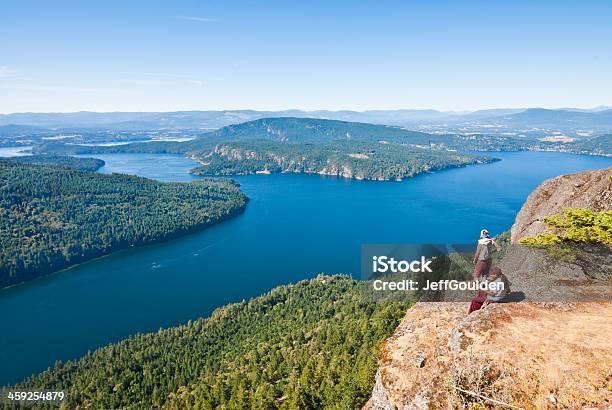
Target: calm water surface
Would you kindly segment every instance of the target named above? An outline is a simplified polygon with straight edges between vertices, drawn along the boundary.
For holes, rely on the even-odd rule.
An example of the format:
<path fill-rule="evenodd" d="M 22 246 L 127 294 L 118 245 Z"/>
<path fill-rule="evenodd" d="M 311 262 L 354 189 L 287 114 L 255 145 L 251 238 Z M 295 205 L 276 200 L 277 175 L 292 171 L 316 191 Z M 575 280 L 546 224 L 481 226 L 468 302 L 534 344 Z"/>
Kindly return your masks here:
<path fill-rule="evenodd" d="M 199 233 L 166 243 L 124 251 L 0 292 L 1 329 L 0 334 L 0 385 L 17 381 L 60 360 L 76 358 L 95 348 L 139 332 L 153 331 L 207 315 L 216 307 L 260 294 L 275 286 L 314 276 L 319 272 L 359 274 L 359 249 L 363 243 L 458 243 L 475 241 L 480 229 L 486 227 L 494 234 L 507 230 L 528 194 L 543 180 L 560 174 L 612 166 L 612 159 L 556 153 L 493 153 L 504 161 L 496 163 L 449 170 L 421 176 L 402 182 L 351 181 L 337 178 L 308 175 L 257 175 L 237 178 L 251 200 L 244 215 Z M 95 155 L 108 163 L 100 172 L 124 172 L 164 180 L 187 181 L 195 179 L 186 172 L 196 163 L 181 156 L 137 154 Z"/>
<path fill-rule="evenodd" d="M 32 146 L 19 146 L 17 147 L 0 147 L 0 158 L 7 157 L 23 156 L 28 155 L 32 155 L 29 153 L 25 151 L 32 149 Z"/>

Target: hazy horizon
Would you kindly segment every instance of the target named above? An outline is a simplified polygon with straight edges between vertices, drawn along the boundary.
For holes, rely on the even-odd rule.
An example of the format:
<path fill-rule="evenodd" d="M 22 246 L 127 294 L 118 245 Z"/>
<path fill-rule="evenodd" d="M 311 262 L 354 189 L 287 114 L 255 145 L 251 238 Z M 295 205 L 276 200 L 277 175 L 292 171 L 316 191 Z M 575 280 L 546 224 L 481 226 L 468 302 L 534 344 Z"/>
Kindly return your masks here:
<path fill-rule="evenodd" d="M 6 112 L 0 112 L 0 115 L 25 114 L 64 114 L 87 113 L 107 114 L 120 113 L 161 113 L 184 112 L 214 112 L 237 111 L 276 112 L 298 111 L 307 112 L 329 111 L 330 112 L 352 112 L 361 113 L 379 111 L 435 111 L 446 114 L 454 114 L 459 115 L 473 113 L 479 111 L 506 110 L 522 110 L 535 109 L 558 110 L 566 110 L 570 111 L 574 110 L 589 111 L 612 110 L 612 104 L 587 107 L 539 107 L 535 106 L 513 107 L 487 107 L 474 110 L 444 110 L 433 108 L 376 108 L 360 110 L 356 110 L 343 108 L 333 109 L 308 109 L 296 108 L 274 109 L 237 108 L 201 109 L 175 109 L 159 111 L 153 110 L 144 110 L 136 111 L 132 110 L 96 111 L 87 109 L 72 111 L 28 111 Z"/>

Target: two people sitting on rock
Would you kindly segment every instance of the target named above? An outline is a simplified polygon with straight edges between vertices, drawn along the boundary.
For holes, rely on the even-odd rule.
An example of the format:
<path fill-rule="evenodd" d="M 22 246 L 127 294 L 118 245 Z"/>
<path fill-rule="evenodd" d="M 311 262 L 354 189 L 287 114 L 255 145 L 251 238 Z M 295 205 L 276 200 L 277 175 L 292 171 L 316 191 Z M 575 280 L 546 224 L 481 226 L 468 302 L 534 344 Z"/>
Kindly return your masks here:
<path fill-rule="evenodd" d="M 493 290 L 480 290 L 475 298 L 473 298 L 470 305 L 468 314 L 485 307 L 491 303 L 498 303 L 510 292 L 510 283 L 507 278 L 502 272 L 500 268 L 496 266 L 490 270 L 487 277 L 487 282 L 493 286 L 488 287 Z"/>
<path fill-rule="evenodd" d="M 473 274 L 475 280 L 478 280 L 488 274 L 492 264 L 492 254 L 495 248 L 498 252 L 500 248 L 495 239 L 491 238 L 487 229 L 482 229 L 480 233 L 480 238 L 478 241 L 477 248 L 474 257 L 473 262 L 475 266 Z"/>

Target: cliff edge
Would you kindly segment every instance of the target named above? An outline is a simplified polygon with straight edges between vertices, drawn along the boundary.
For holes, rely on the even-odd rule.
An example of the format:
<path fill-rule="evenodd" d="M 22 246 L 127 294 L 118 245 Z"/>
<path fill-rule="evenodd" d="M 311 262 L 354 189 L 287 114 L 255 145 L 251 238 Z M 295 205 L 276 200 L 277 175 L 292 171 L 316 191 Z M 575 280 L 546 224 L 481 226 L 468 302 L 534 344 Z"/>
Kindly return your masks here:
<path fill-rule="evenodd" d="M 612 257 L 608 246 L 606 253 L 595 255 L 588 265 L 553 260 L 540 251 L 518 245 L 520 238 L 541 234 L 546 228 L 542 221 L 545 216 L 562 212 L 563 208 L 578 207 L 599 211 L 612 209 L 612 169 L 593 171 L 559 177 L 546 181 L 532 193 L 519 213 L 512 228 L 511 244 L 499 264 L 512 283 L 512 291 L 522 294 L 521 302 L 495 304 L 467 316 L 468 303 L 449 302 L 419 303 L 409 310 L 393 335 L 382 344 L 380 361 L 372 396 L 365 409 L 473 409 L 496 408 L 503 409 L 612 408 L 612 297 L 610 276 L 598 274 L 612 265 Z"/>
<path fill-rule="evenodd" d="M 612 335 L 612 302 L 567 304 L 535 303 L 498 304 L 466 316 L 467 305 L 460 303 L 421 303 L 410 309 L 394 334 L 383 345 L 373 394 L 366 409 L 452 409 L 471 408 L 559 408 L 608 408 L 612 405 L 610 394 L 612 387 L 612 350 L 609 345 Z"/>

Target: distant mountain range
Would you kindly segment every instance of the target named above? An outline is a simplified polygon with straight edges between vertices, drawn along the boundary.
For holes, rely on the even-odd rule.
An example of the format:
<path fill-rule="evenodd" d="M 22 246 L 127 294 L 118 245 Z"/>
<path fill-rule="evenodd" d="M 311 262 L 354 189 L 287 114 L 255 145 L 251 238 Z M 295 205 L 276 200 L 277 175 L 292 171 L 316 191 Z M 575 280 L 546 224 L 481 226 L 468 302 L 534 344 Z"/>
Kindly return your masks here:
<path fill-rule="evenodd" d="M 587 128 L 591 127 L 600 128 L 608 128 L 612 123 L 612 109 L 593 112 L 562 110 L 550 110 L 537 108 L 523 111 L 499 118 L 504 123 L 509 125 L 522 126 L 541 127 L 551 127 L 566 126 L 578 128 Z"/>
<path fill-rule="evenodd" d="M 106 113 L 88 112 L 62 113 L 20 113 L 0 115 L 0 136 L 58 131 L 104 130 L 109 131 L 149 131 L 153 130 L 178 131 L 207 131 L 231 125 L 263 118 L 280 117 L 288 117 L 330 119 L 378 124 L 395 125 L 423 131 L 509 133 L 520 134 L 556 132 L 577 133 L 599 133 L 612 131 L 612 110 L 608 107 L 598 107 L 591 110 L 577 109 L 545 109 L 539 108 L 519 109 L 492 109 L 469 112 L 444 112 L 433 110 L 375 110 L 359 112 L 346 110 L 336 111 L 307 111 L 295 110 L 273 111 L 237 110 L 205 111 L 148 112 L 110 112 Z"/>

